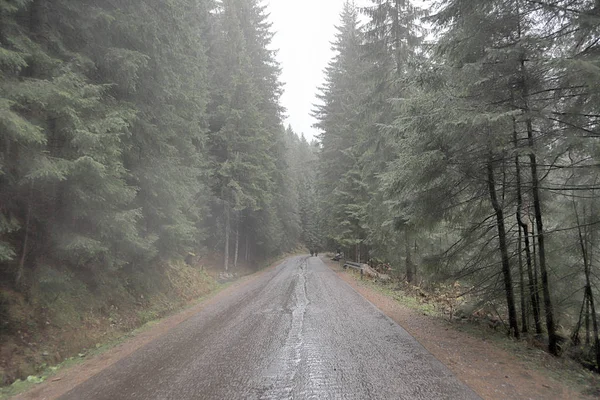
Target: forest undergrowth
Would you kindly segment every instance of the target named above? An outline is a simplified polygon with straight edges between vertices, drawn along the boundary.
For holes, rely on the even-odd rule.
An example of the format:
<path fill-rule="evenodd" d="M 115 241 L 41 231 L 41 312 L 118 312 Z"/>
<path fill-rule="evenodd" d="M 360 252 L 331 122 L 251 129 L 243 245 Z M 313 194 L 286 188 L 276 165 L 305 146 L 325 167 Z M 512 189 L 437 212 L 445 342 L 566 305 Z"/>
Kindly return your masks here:
<path fill-rule="evenodd" d="M 41 270 L 39 279 L 40 285 L 30 292 L 29 299 L 17 292 L 0 288 L 0 311 L 5 329 L 0 330 L 0 375 L 2 386 L 8 386 L 4 391 L 8 393 L 28 382 L 39 383 L 59 365 L 70 365 L 78 359 L 83 359 L 108 348 L 128 337 L 134 330 L 173 313 L 224 287 L 227 283 L 219 283 L 219 270 L 215 268 L 206 269 L 199 262 L 189 265 L 182 261 L 146 270 L 144 275 L 106 275 L 95 278 L 99 285 L 91 290 L 79 277 L 51 269 Z M 251 273 L 255 270 L 247 265 L 241 265 L 234 272 L 237 277 Z"/>

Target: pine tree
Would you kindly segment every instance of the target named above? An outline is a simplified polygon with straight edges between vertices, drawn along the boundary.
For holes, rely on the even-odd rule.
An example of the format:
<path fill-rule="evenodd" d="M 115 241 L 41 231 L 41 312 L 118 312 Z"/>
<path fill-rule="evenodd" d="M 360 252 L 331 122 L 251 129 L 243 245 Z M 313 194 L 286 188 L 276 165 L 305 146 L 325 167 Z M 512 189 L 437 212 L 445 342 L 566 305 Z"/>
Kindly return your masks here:
<path fill-rule="evenodd" d="M 207 164 L 204 156 L 205 128 L 205 109 L 207 98 L 208 83 L 205 77 L 207 64 L 205 55 L 203 34 L 208 27 L 208 2 L 183 1 L 155 6 L 152 1 L 137 3 L 124 0 L 99 9 L 95 22 L 107 30 L 102 44 L 90 38 L 89 42 L 95 42 L 99 45 L 92 50 L 102 78 L 119 83 L 113 88 L 116 98 L 136 104 L 136 121 L 127 140 L 126 166 L 131 172 L 131 183 L 140 188 L 136 201 L 143 213 L 145 221 L 141 228 L 145 237 L 153 240 L 158 254 L 166 258 L 192 250 L 201 243 L 202 235 L 197 226 L 202 220 L 207 199 L 204 186 Z M 163 32 L 166 26 L 171 27 L 168 32 Z"/>
<path fill-rule="evenodd" d="M 351 3 L 346 2 L 341 15 L 341 24 L 332 47 L 336 54 L 326 70 L 326 83 L 319 96 L 321 104 L 317 106 L 314 114 L 318 121 L 316 127 L 322 131 L 321 138 L 322 149 L 319 160 L 319 170 L 320 180 L 319 195 L 322 201 L 322 208 L 325 232 L 329 239 L 339 245 L 351 249 L 359 256 L 361 245 L 365 238 L 359 215 L 364 204 L 363 187 L 360 182 L 360 167 L 357 163 L 358 158 L 353 147 L 360 132 L 359 116 L 350 110 L 357 110 L 365 89 L 361 78 L 366 68 L 362 60 L 362 33 L 359 28 L 358 11 Z"/>
<path fill-rule="evenodd" d="M 50 254 L 74 265 L 93 263 L 108 266 L 122 264 L 129 256 L 146 248 L 135 228 L 140 216 L 139 211 L 130 206 L 137 189 L 126 184 L 126 173 L 121 159 L 122 141 L 134 117 L 133 109 L 118 104 L 109 94 L 108 86 L 91 82 L 87 77 L 93 68 L 91 60 L 83 55 L 69 52 L 65 47 L 60 16 L 68 11 L 68 4 L 58 3 L 51 9 L 43 1 L 19 2 L 15 8 L 2 9 L 24 14 L 28 17 L 11 20 L 3 30 L 3 50 L 12 58 L 17 55 L 25 61 L 19 65 L 2 63 L 3 82 L 1 87 L 3 139 L 2 156 L 4 173 L 2 177 L 3 220 L 9 243 L 13 242 L 11 253 L 19 253 L 15 279 L 20 286 L 27 265 L 32 265 L 40 255 Z"/>
<path fill-rule="evenodd" d="M 214 68 L 212 100 L 209 105 L 210 119 L 210 149 L 214 163 L 212 191 L 222 206 L 225 222 L 225 268 L 228 268 L 228 236 L 231 228 L 227 223 L 232 212 L 244 216 L 242 228 L 247 242 L 251 236 L 256 239 L 254 245 L 267 244 L 272 236 L 271 228 L 281 223 L 271 208 L 274 194 L 277 188 L 275 184 L 277 169 L 275 154 L 283 136 L 280 119 L 278 70 L 273 53 L 267 50 L 271 36 L 263 9 L 252 0 L 232 0 L 222 2 L 219 15 L 218 32 L 212 56 Z M 263 248 L 260 252 L 271 253 L 269 249 Z M 261 229 L 264 224 L 273 226 Z"/>
<path fill-rule="evenodd" d="M 512 335 L 527 331 L 531 313 L 539 334 L 545 321 L 551 354 L 559 354 L 558 318 L 564 325 L 577 306 L 581 316 L 573 334 L 576 338 L 585 319 L 587 338 L 590 334 L 590 307 L 595 295 L 590 253 L 596 252 L 595 229 L 588 227 L 599 205 L 595 204 L 597 146 L 590 144 L 597 138 L 598 46 L 599 9 L 593 1 L 482 1 L 448 0 L 440 2 L 429 21 L 438 32 L 433 47 L 419 46 L 423 32 L 417 23 L 423 12 L 406 1 L 377 0 L 363 10 L 369 19 L 363 33 L 358 28 L 359 46 L 344 46 L 352 41 L 341 40 L 351 24 L 343 24 L 335 46 L 339 53 L 331 62 L 317 113 L 321 135 L 319 191 L 324 209 L 325 230 L 332 246 L 360 235 L 370 256 L 405 265 L 407 280 L 413 279 L 418 264 L 422 279 L 464 279 L 473 283 L 484 300 L 495 300 L 502 295 Z M 575 295 L 568 287 L 574 279 L 581 284 Z M 565 265 L 581 265 L 575 274 Z M 343 56 L 354 53 L 351 63 Z"/>

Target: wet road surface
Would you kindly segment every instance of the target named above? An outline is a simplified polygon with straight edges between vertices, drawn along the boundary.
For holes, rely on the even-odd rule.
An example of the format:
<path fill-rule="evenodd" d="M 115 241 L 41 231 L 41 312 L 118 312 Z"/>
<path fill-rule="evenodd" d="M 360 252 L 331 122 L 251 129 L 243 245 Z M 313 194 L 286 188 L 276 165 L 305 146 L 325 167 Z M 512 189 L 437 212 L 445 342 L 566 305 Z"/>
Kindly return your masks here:
<path fill-rule="evenodd" d="M 241 288 L 226 300 L 213 304 L 175 328 L 167 334 L 106 369 L 61 397 L 62 400 L 169 399 L 178 400 L 201 399 L 479 399 L 477 395 L 453 376 L 449 370 L 430 354 L 403 329 L 364 299 L 316 257 L 293 257 Z"/>

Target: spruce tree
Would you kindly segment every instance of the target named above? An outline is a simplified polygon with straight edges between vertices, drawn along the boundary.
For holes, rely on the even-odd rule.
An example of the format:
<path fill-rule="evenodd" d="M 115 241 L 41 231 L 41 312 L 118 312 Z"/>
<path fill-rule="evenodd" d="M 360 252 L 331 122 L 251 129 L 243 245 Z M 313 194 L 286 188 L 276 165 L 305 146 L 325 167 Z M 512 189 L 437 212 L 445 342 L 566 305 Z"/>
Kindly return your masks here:
<path fill-rule="evenodd" d="M 271 36 L 264 11 L 254 0 L 231 0 L 222 2 L 218 17 L 217 33 L 211 57 L 214 71 L 213 80 L 212 99 L 209 105 L 210 119 L 210 150 L 213 161 L 212 190 L 222 211 L 224 223 L 225 268 L 228 268 L 229 242 L 232 212 L 245 217 L 237 232 L 242 231 L 247 244 L 251 237 L 255 239 L 252 247 L 263 247 L 254 251 L 265 254 L 271 253 L 269 241 L 272 236 L 272 227 L 282 223 L 272 209 L 273 198 L 277 188 L 275 184 L 277 171 L 276 155 L 283 136 L 278 101 L 279 92 L 278 69 L 273 53 L 267 50 Z M 236 239 L 236 250 L 239 243 Z"/>
<path fill-rule="evenodd" d="M 358 9 L 346 1 L 341 16 L 341 24 L 332 47 L 336 54 L 326 70 L 326 82 L 319 96 L 321 104 L 317 105 L 314 114 L 318 121 L 316 127 L 322 131 L 321 138 L 322 149 L 319 160 L 319 170 L 320 180 L 319 191 L 322 202 L 322 209 L 325 233 L 330 240 L 354 252 L 356 257 L 360 257 L 360 249 L 365 238 L 363 228 L 359 222 L 359 215 L 364 204 L 363 188 L 360 182 L 360 167 L 354 146 L 360 133 L 359 114 L 352 114 L 352 110 L 358 110 L 365 88 L 362 78 L 365 68 L 361 52 L 363 37 L 359 27 Z"/>

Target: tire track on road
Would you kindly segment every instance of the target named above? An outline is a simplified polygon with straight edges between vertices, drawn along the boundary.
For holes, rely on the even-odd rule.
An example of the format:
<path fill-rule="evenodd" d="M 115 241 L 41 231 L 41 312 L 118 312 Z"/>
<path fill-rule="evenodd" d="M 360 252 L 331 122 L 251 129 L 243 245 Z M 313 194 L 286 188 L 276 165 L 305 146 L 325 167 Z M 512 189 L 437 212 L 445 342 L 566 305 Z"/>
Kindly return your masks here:
<path fill-rule="evenodd" d="M 265 392 L 260 395 L 260 400 L 288 399 L 293 398 L 293 394 L 295 387 L 294 382 L 303 358 L 304 338 L 303 334 L 304 326 L 304 319 L 309 302 L 306 289 L 306 278 L 307 258 L 299 259 L 297 267 L 298 271 L 295 277 L 295 288 L 294 292 L 295 302 L 292 312 L 292 319 L 290 329 L 285 343 L 275 365 L 278 371 L 271 386 Z"/>

